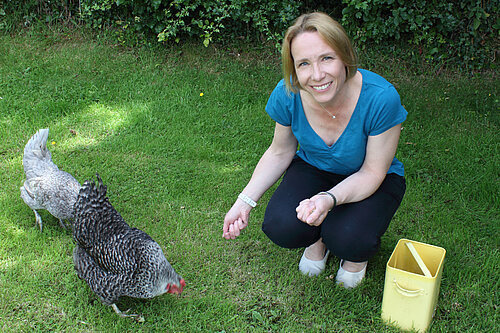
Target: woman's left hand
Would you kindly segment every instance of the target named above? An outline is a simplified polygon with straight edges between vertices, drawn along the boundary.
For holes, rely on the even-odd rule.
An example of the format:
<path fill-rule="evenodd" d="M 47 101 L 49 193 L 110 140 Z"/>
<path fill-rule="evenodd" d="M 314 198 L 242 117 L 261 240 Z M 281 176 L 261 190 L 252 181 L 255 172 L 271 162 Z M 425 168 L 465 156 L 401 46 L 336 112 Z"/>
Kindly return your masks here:
<path fill-rule="evenodd" d="M 331 201 L 332 201 L 328 196 L 322 195 L 316 195 L 308 199 L 306 199 L 300 202 L 298 207 L 296 209 L 298 219 L 312 226 L 319 226 L 323 221 L 327 215 L 332 204 Z"/>

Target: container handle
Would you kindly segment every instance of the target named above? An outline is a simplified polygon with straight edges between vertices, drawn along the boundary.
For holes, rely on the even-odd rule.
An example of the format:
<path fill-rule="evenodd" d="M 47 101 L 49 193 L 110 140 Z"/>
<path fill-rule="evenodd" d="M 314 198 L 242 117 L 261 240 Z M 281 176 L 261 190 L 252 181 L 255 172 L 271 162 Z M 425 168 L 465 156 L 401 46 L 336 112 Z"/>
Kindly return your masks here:
<path fill-rule="evenodd" d="M 424 290 L 424 289 L 411 290 L 404 288 L 394 279 L 393 281 L 396 287 L 396 289 L 401 295 L 409 297 L 415 297 L 423 294 Z"/>
<path fill-rule="evenodd" d="M 413 244 L 409 242 L 406 242 L 406 244 L 411 253 L 416 261 L 419 267 L 426 277 L 432 277 L 432 275 L 427 267 L 421 257 L 418 253 Z"/>

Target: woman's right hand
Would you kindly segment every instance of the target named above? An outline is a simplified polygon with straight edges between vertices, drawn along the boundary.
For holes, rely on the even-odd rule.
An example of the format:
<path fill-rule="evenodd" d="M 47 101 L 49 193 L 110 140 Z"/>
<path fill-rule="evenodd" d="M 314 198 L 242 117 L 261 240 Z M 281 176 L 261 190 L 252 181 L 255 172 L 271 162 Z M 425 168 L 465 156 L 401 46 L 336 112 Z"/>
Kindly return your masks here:
<path fill-rule="evenodd" d="M 297 141 L 290 127 L 284 126 L 276 122 L 274 136 L 271 144 L 259 161 L 253 173 L 251 180 L 244 189 L 242 193 L 247 193 L 252 195 L 254 200 L 258 200 L 264 192 L 278 180 L 289 166 L 297 150 Z M 240 235 L 241 231 L 248 226 L 249 214 L 252 208 L 249 204 L 238 198 L 224 218 L 223 237 L 227 239 L 234 239 Z"/>
<path fill-rule="evenodd" d="M 248 226 L 249 213 L 252 208 L 246 203 L 241 200 L 237 199 L 236 201 L 226 215 L 224 220 L 223 233 L 223 237 L 227 239 L 234 239 L 239 236 L 241 231 Z"/>

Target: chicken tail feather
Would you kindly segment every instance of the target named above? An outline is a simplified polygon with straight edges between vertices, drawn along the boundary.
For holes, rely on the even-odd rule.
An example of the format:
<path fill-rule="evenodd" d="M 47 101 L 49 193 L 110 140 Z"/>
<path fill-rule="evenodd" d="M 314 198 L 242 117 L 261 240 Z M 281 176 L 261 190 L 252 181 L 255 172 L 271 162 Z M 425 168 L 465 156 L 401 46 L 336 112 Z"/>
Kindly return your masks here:
<path fill-rule="evenodd" d="M 107 186 L 103 182 L 99 174 L 96 174 L 97 182 L 93 180 L 86 180 L 80 190 L 74 208 L 74 218 L 73 237 L 76 242 L 84 248 L 88 248 L 97 242 L 99 238 L 107 235 L 106 230 L 112 230 L 117 231 L 121 228 L 128 227 L 121 217 L 119 213 L 114 209 L 106 195 L 107 191 Z"/>
<path fill-rule="evenodd" d="M 46 145 L 49 133 L 49 128 L 44 129 L 40 129 L 33 135 L 25 146 L 23 158 L 23 166 L 27 179 L 37 177 L 43 174 L 47 168 L 54 168 L 58 171 L 58 167 L 52 162 L 51 154 Z"/>

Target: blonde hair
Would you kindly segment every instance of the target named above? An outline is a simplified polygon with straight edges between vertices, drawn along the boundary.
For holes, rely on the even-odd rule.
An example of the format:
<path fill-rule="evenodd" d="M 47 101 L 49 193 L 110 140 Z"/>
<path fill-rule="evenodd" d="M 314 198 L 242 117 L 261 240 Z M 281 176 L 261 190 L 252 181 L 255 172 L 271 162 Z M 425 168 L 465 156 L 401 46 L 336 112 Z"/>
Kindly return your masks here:
<path fill-rule="evenodd" d="M 293 25 L 289 27 L 285 35 L 282 45 L 282 60 L 283 74 L 287 90 L 297 92 L 300 86 L 295 69 L 293 57 L 291 53 L 291 46 L 292 40 L 302 32 L 318 32 L 321 37 L 336 53 L 346 66 L 346 80 L 351 78 L 357 73 L 357 57 L 348 35 L 340 24 L 325 13 L 315 12 L 314 13 L 304 14 L 297 18 Z"/>

